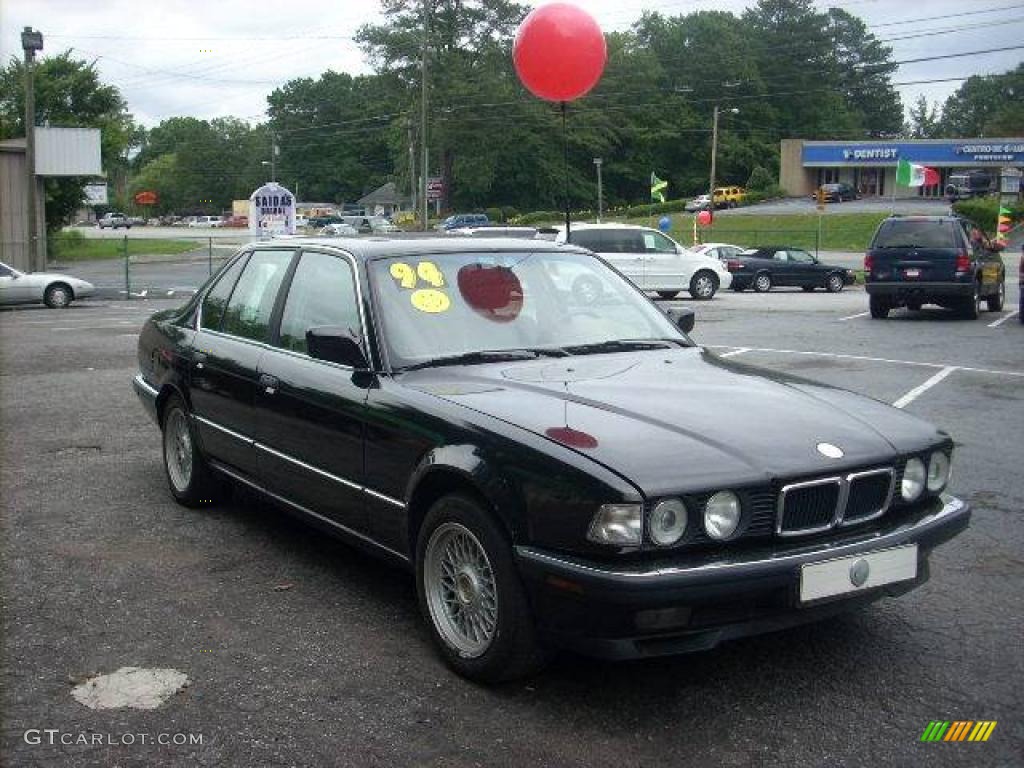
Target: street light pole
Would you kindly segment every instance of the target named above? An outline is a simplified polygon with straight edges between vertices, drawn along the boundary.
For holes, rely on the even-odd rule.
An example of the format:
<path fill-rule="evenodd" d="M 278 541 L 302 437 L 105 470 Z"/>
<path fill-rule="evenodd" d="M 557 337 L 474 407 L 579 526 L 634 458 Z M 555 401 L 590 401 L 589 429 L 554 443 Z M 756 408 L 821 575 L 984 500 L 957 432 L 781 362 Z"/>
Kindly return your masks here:
<path fill-rule="evenodd" d="M 28 223 L 27 232 L 29 252 L 28 261 L 30 271 L 42 271 L 45 267 L 41 258 L 37 217 L 37 189 L 35 169 L 35 148 L 34 65 L 35 52 L 43 50 L 43 35 L 29 27 L 24 27 L 21 37 L 24 52 L 25 82 L 25 120 L 26 154 L 27 204 Z"/>
<path fill-rule="evenodd" d="M 597 222 L 601 223 L 603 212 L 603 201 L 602 178 L 602 168 L 603 158 L 594 158 L 593 162 L 596 167 L 597 173 L 597 191 L 598 199 Z"/>

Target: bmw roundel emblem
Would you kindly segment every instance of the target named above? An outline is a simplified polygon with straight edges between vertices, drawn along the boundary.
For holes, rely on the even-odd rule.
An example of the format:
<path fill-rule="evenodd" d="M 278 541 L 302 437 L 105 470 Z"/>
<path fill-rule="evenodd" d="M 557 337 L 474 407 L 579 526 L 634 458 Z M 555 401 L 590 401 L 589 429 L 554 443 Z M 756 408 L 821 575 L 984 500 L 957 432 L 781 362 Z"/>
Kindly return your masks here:
<path fill-rule="evenodd" d="M 841 448 L 832 444 L 826 442 L 822 442 L 817 444 L 816 448 L 819 453 L 827 458 L 836 459 L 843 458 L 845 454 Z"/>

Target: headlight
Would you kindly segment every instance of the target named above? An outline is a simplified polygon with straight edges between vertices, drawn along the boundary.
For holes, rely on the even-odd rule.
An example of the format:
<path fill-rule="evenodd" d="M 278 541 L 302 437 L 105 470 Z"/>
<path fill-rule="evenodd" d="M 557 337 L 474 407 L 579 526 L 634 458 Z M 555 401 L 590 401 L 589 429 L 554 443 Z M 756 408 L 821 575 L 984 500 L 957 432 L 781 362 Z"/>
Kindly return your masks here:
<path fill-rule="evenodd" d="M 600 506 L 592 521 L 587 536 L 588 540 L 603 544 L 624 545 L 640 545 L 642 540 L 643 520 L 643 507 L 638 504 L 609 504 Z"/>
<path fill-rule="evenodd" d="M 944 489 L 948 482 L 950 475 L 950 460 L 946 453 L 942 451 L 935 451 L 930 456 L 927 477 L 927 487 L 930 492 L 937 493 Z"/>
<path fill-rule="evenodd" d="M 704 525 L 709 537 L 718 540 L 728 539 L 735 531 L 740 521 L 741 513 L 741 504 L 736 494 L 730 491 L 721 491 L 712 496 L 706 504 L 704 515 Z"/>
<path fill-rule="evenodd" d="M 670 498 L 659 502 L 655 507 L 649 518 L 649 536 L 656 545 L 663 546 L 669 546 L 679 541 L 685 533 L 687 522 L 687 510 L 685 505 L 680 499 Z"/>
<path fill-rule="evenodd" d="M 912 458 L 907 463 L 904 470 L 901 486 L 901 493 L 902 499 L 906 502 L 912 502 L 919 498 L 924 489 L 926 480 L 926 471 L 925 466 L 922 460 L 918 458 Z"/>

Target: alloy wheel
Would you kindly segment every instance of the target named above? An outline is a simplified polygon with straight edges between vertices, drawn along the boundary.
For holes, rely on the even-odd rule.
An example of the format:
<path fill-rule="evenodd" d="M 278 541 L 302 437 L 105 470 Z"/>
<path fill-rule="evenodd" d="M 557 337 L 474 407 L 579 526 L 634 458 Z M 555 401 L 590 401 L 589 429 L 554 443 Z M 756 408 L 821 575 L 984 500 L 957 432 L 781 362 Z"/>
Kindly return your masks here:
<path fill-rule="evenodd" d="M 174 489 L 180 493 L 185 493 L 191 483 L 193 464 L 193 446 L 185 414 L 180 408 L 173 408 L 166 417 L 164 429 L 164 455 L 169 477 Z"/>
<path fill-rule="evenodd" d="M 495 576 L 486 553 L 479 541 L 469 529 L 459 523 L 447 522 L 437 528 L 432 534 L 426 547 L 423 577 L 424 590 L 431 619 L 443 640 L 462 657 L 475 658 L 485 654 L 494 639 L 498 624 L 498 597 Z"/>

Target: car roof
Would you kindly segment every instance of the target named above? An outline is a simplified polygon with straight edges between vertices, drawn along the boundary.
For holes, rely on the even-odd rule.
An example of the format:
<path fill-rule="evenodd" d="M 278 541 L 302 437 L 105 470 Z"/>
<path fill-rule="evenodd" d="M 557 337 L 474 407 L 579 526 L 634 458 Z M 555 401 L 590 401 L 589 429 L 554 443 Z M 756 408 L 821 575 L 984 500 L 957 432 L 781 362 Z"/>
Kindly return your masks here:
<path fill-rule="evenodd" d="M 316 246 L 344 250 L 360 260 L 370 260 L 382 257 L 404 257 L 451 253 L 549 252 L 554 253 L 568 252 L 590 254 L 586 249 L 571 245 L 559 244 L 549 240 L 516 238 L 512 237 L 490 238 L 417 237 L 325 238 L 302 236 L 283 236 L 269 239 L 256 243 L 257 247 L 274 247 L 286 243 L 290 246 Z"/>

